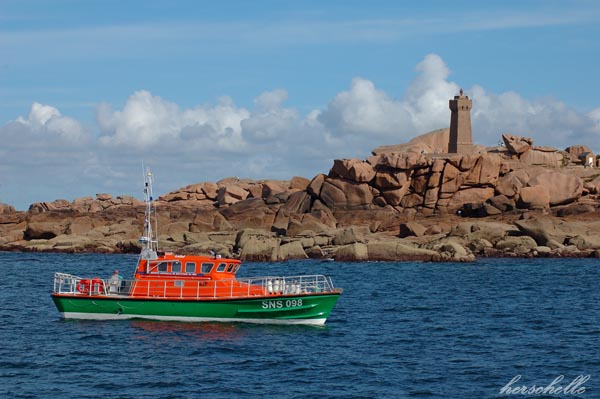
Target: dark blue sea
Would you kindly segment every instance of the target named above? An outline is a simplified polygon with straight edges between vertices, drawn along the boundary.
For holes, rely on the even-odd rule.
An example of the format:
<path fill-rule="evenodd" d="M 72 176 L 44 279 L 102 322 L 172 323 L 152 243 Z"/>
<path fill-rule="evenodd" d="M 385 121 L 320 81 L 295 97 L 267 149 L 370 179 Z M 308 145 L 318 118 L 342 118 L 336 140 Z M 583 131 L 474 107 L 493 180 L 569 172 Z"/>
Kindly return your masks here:
<path fill-rule="evenodd" d="M 133 271 L 137 257 L 124 255 L 85 255 L 0 253 L 0 398 L 460 398 L 561 397 L 600 398 L 600 259 L 483 259 L 473 263 L 345 263 L 306 261 L 268 264 L 250 263 L 243 265 L 240 276 L 287 274 L 329 274 L 344 291 L 325 327 L 138 321 L 63 321 L 49 298 L 54 271 L 107 278 L 115 267 Z M 562 385 L 589 374 L 589 380 L 578 386 L 580 394 L 535 395 L 500 392 L 513 378 L 522 377 L 508 388 L 522 387 L 546 387 L 563 375 Z"/>

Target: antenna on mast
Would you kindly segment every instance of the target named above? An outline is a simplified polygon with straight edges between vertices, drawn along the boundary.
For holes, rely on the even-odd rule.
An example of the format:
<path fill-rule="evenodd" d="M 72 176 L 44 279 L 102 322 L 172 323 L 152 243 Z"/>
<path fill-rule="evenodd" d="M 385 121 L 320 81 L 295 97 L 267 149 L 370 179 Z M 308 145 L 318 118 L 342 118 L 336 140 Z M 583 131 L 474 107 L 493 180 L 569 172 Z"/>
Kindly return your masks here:
<path fill-rule="evenodd" d="M 152 188 L 153 178 L 153 174 L 148 168 L 144 173 L 144 201 L 145 205 L 144 228 L 144 235 L 138 240 L 143 246 L 141 253 L 140 258 L 150 260 L 157 259 L 158 243 L 155 228 L 153 232 L 152 221 L 153 216 L 154 218 L 155 227 L 157 222 L 155 214 L 154 201 Z"/>

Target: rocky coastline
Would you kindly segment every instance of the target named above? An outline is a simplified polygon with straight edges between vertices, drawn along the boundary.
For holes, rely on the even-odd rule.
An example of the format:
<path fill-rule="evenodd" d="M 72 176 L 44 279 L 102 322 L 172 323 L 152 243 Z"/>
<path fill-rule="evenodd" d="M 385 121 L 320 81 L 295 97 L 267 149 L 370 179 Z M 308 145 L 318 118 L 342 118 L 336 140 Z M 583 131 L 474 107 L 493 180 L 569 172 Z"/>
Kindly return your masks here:
<path fill-rule="evenodd" d="M 226 257 L 235 256 L 247 261 L 283 261 L 291 259 L 332 259 L 340 261 L 472 261 L 479 257 L 600 257 L 600 169 L 587 166 L 591 150 L 584 146 L 572 146 L 563 150 L 533 145 L 532 139 L 504 134 L 503 145 L 495 147 L 476 146 L 471 154 L 447 154 L 449 129 L 441 129 L 416 138 L 407 144 L 379 147 L 368 158 L 335 160 L 329 172 L 309 179 L 298 177 L 285 181 L 228 178 L 220 181 L 193 184 L 162 196 L 156 201 L 160 249 L 182 253 L 217 253 Z M 143 202 L 131 197 L 98 194 L 92 197 L 32 204 L 26 212 L 16 211 L 13 206 L 0 204 L 0 251 L 138 253 L 144 215 Z"/>

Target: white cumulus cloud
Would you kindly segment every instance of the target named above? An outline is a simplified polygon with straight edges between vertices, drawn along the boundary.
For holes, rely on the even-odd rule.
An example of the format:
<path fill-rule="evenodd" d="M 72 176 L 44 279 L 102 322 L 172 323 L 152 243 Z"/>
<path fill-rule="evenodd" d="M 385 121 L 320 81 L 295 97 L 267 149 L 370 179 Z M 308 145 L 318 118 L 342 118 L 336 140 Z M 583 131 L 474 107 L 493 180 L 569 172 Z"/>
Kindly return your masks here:
<path fill-rule="evenodd" d="M 298 124 L 299 117 L 295 109 L 284 108 L 283 104 L 288 95 L 286 90 L 280 89 L 275 90 L 263 93 L 254 100 L 255 108 L 249 117 L 245 119 L 241 122 L 244 137 L 249 141 L 257 144 L 269 142 L 271 143 L 283 140 L 285 140 Z"/>
<path fill-rule="evenodd" d="M 28 114 L 0 126 L 0 174 L 5 186 L 18 187 L 9 191 L 15 203 L 22 209 L 24 201 L 50 200 L 61 197 L 72 198 L 104 191 L 116 194 L 132 194 L 131 180 L 136 182 L 142 160 L 153 168 L 163 183 L 159 191 L 164 192 L 195 182 L 215 181 L 227 176 L 288 179 L 296 174 L 310 178 L 318 173 L 327 172 L 335 158 L 367 158 L 374 147 L 405 142 L 417 135 L 449 126 L 450 114 L 447 101 L 459 92 L 461 86 L 450 80 L 450 70 L 439 55 L 429 54 L 416 65 L 414 78 L 403 93 L 389 93 L 365 77 L 353 78 L 348 87 L 327 101 L 324 109 L 314 109 L 303 115 L 296 108 L 287 106 L 288 92 L 282 87 L 257 95 L 252 110 L 236 106 L 232 98 L 222 96 L 214 103 L 186 108 L 144 90 L 133 92 L 120 110 L 109 104 L 99 104 L 96 110 L 97 128 L 85 126 L 75 119 L 62 115 L 58 108 L 34 102 Z M 532 137 L 537 145 L 547 145 L 561 148 L 575 144 L 585 144 L 598 151 L 597 141 L 600 135 L 600 106 L 585 114 L 555 98 L 525 98 L 515 91 L 493 93 L 478 85 L 463 90 L 473 101 L 472 119 L 474 142 L 494 146 L 504 132 Z"/>
<path fill-rule="evenodd" d="M 59 140 L 61 144 L 79 144 L 89 139 L 89 133 L 80 122 L 70 117 L 62 116 L 60 112 L 57 108 L 35 102 L 31 106 L 30 111 L 27 117 L 18 116 L 12 124 L 12 129 L 21 131 L 19 133 L 29 137 L 36 137 L 36 140 L 51 143 Z"/>
<path fill-rule="evenodd" d="M 225 97 L 221 98 L 218 104 L 213 106 L 208 105 L 182 110 L 177 104 L 167 101 L 144 90 L 136 92 L 129 97 L 121 111 L 114 111 L 109 104 L 102 104 L 97 108 L 96 117 L 103 135 L 100 139 L 100 143 L 107 146 L 119 146 L 123 144 L 133 145 L 142 150 L 154 149 L 177 146 L 184 141 L 192 145 L 200 143 L 209 144 L 213 147 L 217 146 L 221 149 L 234 149 L 236 145 L 243 144 L 241 137 L 241 121 L 249 116 L 248 111 L 242 108 L 237 108 L 229 98 Z"/>
<path fill-rule="evenodd" d="M 588 113 L 587 116 L 592 120 L 594 124 L 594 128 L 593 129 L 596 134 L 600 135 L 600 108 L 596 108 Z"/>
<path fill-rule="evenodd" d="M 337 94 L 324 111 L 319 115 L 318 120 L 329 130 L 336 135 L 360 135 L 390 136 L 399 132 L 408 125 L 412 127 L 412 122 L 410 113 L 406 106 L 401 102 L 396 101 L 381 90 L 377 89 L 372 81 L 358 77 L 352 80 L 349 90 Z"/>
<path fill-rule="evenodd" d="M 593 148 L 596 144 L 594 138 L 589 135 L 593 133 L 593 119 L 558 100 L 551 98 L 543 98 L 531 100 L 524 98 L 515 92 L 507 92 L 498 94 L 488 93 L 480 86 L 474 86 L 471 90 L 473 101 L 473 110 L 472 115 L 474 140 L 486 144 L 492 144 L 499 139 L 504 132 L 531 137 L 534 139 L 534 144 L 539 145 L 553 146 L 561 149 L 574 144 L 585 144 Z"/>
<path fill-rule="evenodd" d="M 337 94 L 318 119 L 332 132 L 339 135 L 375 136 L 381 139 L 402 141 L 407 140 L 417 135 L 443 126 L 449 123 L 448 99 L 458 91 L 458 85 L 447 81 L 449 69 L 438 55 L 429 54 L 415 68 L 417 75 L 408 88 L 402 99 L 395 99 L 382 90 L 377 88 L 372 81 L 362 78 L 353 79 L 349 90 Z"/>

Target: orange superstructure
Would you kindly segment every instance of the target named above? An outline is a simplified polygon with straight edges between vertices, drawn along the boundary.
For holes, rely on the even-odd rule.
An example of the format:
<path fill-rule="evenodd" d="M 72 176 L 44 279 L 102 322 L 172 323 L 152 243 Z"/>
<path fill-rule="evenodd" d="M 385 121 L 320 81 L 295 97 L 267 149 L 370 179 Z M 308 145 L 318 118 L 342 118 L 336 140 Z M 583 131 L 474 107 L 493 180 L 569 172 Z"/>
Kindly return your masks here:
<path fill-rule="evenodd" d="M 248 283 L 235 280 L 235 276 L 241 265 L 240 261 L 236 259 L 224 259 L 217 257 L 181 255 L 175 255 L 171 253 L 167 253 L 152 260 L 140 260 L 135 273 L 135 282 L 131 290 L 131 295 L 141 297 L 161 297 L 170 298 L 209 297 L 214 298 L 267 295 L 269 294 L 263 286 Z"/>

